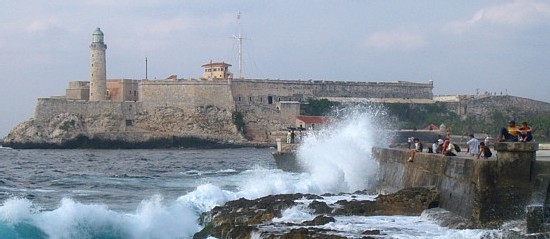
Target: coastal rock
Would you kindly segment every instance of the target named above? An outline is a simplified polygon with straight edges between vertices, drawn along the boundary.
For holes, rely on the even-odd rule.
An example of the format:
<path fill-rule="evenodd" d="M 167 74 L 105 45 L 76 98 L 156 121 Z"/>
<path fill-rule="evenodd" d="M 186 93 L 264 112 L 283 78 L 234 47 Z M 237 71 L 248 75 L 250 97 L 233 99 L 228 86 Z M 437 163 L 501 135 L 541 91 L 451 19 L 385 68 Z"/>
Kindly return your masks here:
<path fill-rule="evenodd" d="M 336 221 L 334 218 L 334 217 L 323 215 L 318 215 L 320 216 L 316 216 L 313 220 L 309 221 L 304 221 L 302 224 L 310 226 L 314 226 L 323 225 L 331 222 L 335 222 Z"/>
<path fill-rule="evenodd" d="M 424 210 L 437 207 L 439 206 L 439 191 L 434 187 L 427 188 L 425 187 L 415 187 L 411 188 L 406 188 L 392 194 L 384 195 L 379 195 L 376 200 L 376 215 L 420 215 Z"/>
<path fill-rule="evenodd" d="M 336 221 L 335 216 L 343 215 L 350 216 L 397 215 L 420 215 L 423 210 L 435 205 L 439 197 L 437 190 L 433 188 L 424 188 L 418 187 L 405 189 L 392 194 L 378 196 L 376 201 L 361 200 L 353 199 L 349 201 L 341 200 L 333 204 L 328 204 L 322 201 L 324 197 L 310 194 L 290 194 L 272 195 L 252 200 L 242 198 L 237 200 L 227 202 L 225 205 L 216 207 L 210 211 L 203 214 L 200 219 L 201 224 L 205 225 L 203 230 L 195 234 L 195 239 L 206 238 L 210 236 L 218 238 L 251 238 L 254 234 L 254 238 L 270 238 L 274 239 L 287 238 L 344 238 L 337 233 L 343 233 L 319 227 Z M 311 220 L 304 221 L 300 223 L 276 223 L 272 219 L 282 217 L 284 210 L 295 206 L 308 208 L 316 216 Z M 361 237 L 370 238 L 366 235 L 380 235 L 381 231 L 365 231 Z M 329 197 L 334 195 L 325 195 Z"/>
<path fill-rule="evenodd" d="M 176 107 L 158 107 L 145 109 L 135 106 L 134 110 L 138 111 L 132 119 L 128 119 L 123 115 L 104 110 L 94 113 L 90 110 L 80 113 L 65 113 L 55 114 L 39 113 L 37 118 L 33 118 L 14 127 L 3 140 L 2 145 L 7 147 L 18 148 L 160 148 L 183 147 L 191 148 L 205 146 L 211 148 L 231 147 L 246 145 L 246 140 L 233 123 L 230 111 L 213 106 L 201 107 L 186 111 Z M 41 106 L 42 111 L 48 108 L 44 102 Z M 86 107 L 90 107 L 92 103 L 88 102 Z"/>
<path fill-rule="evenodd" d="M 328 214 L 332 212 L 333 210 L 332 208 L 328 206 L 325 202 L 314 200 L 308 206 L 308 208 L 312 209 L 314 213 L 319 214 Z"/>

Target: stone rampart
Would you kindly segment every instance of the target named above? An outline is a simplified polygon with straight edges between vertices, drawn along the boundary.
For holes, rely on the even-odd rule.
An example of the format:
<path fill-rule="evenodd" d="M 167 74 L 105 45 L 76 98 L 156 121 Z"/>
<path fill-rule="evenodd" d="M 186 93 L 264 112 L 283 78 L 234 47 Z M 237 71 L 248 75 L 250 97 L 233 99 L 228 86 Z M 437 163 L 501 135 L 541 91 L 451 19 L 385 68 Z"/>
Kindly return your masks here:
<path fill-rule="evenodd" d="M 535 180 L 536 151 L 539 144 L 523 143 L 496 143 L 495 148 L 498 152 L 496 156 L 490 159 L 476 159 L 472 157 L 449 157 L 438 154 L 417 153 L 413 163 L 407 162 L 408 151 L 400 149 L 390 149 L 374 148 L 373 154 L 380 164 L 379 180 L 381 189 L 387 192 L 394 192 L 402 188 L 424 186 L 436 186 L 440 192 L 440 207 L 455 213 L 479 225 L 487 225 L 493 223 L 500 223 L 506 220 L 520 219 L 524 217 L 526 208 L 531 202 Z"/>
<path fill-rule="evenodd" d="M 135 117 L 136 113 L 142 111 L 142 106 L 141 102 L 125 101 L 127 102 L 103 101 L 68 100 L 64 99 L 46 98 L 40 98 L 38 100 L 34 115 L 34 119 L 39 121 L 48 120 L 58 115 L 65 113 L 81 115 L 85 117 L 87 116 L 112 115 L 120 117 L 122 119 L 132 119 Z"/>
<path fill-rule="evenodd" d="M 145 80 L 140 83 L 140 100 L 146 108 L 152 108 L 160 106 L 167 106 L 180 107 L 188 109 L 192 109 L 199 107 L 214 106 L 233 111 L 235 107 L 229 84 L 227 80 L 174 80 L 176 81 L 163 80 L 153 81 Z"/>
<path fill-rule="evenodd" d="M 272 97 L 273 101 L 304 101 L 311 97 L 319 98 L 328 97 L 349 97 L 372 98 L 400 98 L 423 99 L 432 99 L 433 95 L 432 91 L 433 84 L 406 82 L 363 82 L 341 81 L 322 81 L 278 80 L 241 79 L 233 79 L 231 83 L 233 95 L 237 103 L 241 102 L 245 103 L 252 102 L 264 104 L 268 104 L 272 103 L 267 97 Z"/>

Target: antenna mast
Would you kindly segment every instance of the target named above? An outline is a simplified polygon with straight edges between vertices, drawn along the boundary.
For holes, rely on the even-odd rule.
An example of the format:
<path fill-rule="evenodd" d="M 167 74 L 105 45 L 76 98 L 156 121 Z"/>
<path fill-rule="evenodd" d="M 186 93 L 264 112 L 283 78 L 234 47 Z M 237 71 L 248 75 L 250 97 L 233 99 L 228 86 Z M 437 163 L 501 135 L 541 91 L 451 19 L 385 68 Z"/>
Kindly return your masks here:
<path fill-rule="evenodd" d="M 239 78 L 242 78 L 243 58 L 242 59 L 243 52 L 242 45 L 242 41 L 244 38 L 242 37 L 240 21 L 240 16 L 241 14 L 239 10 L 237 17 L 238 28 L 238 32 L 237 35 L 234 35 L 233 38 L 237 40 L 239 45 L 238 48 L 238 55 L 239 73 Z"/>

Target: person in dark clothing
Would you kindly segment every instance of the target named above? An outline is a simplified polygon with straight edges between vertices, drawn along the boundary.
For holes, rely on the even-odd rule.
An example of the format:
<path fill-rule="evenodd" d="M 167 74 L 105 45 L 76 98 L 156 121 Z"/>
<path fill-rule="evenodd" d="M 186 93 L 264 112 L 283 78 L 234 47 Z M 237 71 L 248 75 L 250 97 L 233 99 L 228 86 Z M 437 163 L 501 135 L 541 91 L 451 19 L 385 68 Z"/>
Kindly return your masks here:
<path fill-rule="evenodd" d="M 485 143 L 484 142 L 480 142 L 479 147 L 480 148 L 479 153 L 478 153 L 476 158 L 479 159 L 480 157 L 484 158 L 488 158 L 492 156 L 492 153 L 489 147 L 485 145 Z"/>
<path fill-rule="evenodd" d="M 527 122 L 522 122 L 521 126 L 518 131 L 519 142 L 529 142 L 533 140 L 533 135 L 532 137 L 531 129 L 528 125 Z"/>
<path fill-rule="evenodd" d="M 516 125 L 514 120 L 512 120 L 508 122 L 508 126 L 500 130 L 499 135 L 497 139 L 498 141 L 507 142 L 517 142 L 518 140 L 518 135 L 519 127 Z"/>

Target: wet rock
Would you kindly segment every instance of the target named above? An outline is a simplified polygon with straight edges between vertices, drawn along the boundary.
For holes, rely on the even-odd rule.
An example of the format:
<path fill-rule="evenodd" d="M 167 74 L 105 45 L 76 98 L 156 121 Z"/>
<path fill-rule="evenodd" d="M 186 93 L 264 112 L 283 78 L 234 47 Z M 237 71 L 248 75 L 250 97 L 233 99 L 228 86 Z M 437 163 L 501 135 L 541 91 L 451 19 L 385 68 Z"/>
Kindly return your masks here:
<path fill-rule="evenodd" d="M 360 216 L 367 216 L 374 215 L 376 208 L 377 202 L 375 201 L 361 201 L 355 200 L 349 201 L 345 200 L 341 200 L 336 202 L 336 204 L 340 206 L 334 210 L 334 214 L 337 215 L 344 215 L 349 216 L 353 215 Z"/>
<path fill-rule="evenodd" d="M 326 204 L 325 202 L 322 202 L 315 200 L 309 204 L 308 208 L 312 209 L 315 214 L 326 214 L 331 213 L 333 209 Z"/>
<path fill-rule="evenodd" d="M 250 235 L 257 228 L 250 225 L 256 225 L 270 221 L 276 217 L 281 217 L 282 211 L 295 205 L 295 201 L 299 199 L 322 199 L 319 196 L 311 194 L 282 194 L 280 195 L 272 195 L 252 200 L 241 198 L 237 200 L 227 202 L 224 206 L 220 206 L 216 207 L 209 212 L 203 214 L 200 219 L 203 224 L 208 223 L 212 224 L 211 235 L 218 238 L 240 238 L 244 235 Z"/>
<path fill-rule="evenodd" d="M 194 239 L 201 239 L 210 236 L 218 238 L 262 238 L 275 239 L 286 238 L 290 239 L 313 238 L 339 239 L 344 238 L 341 231 L 325 229 L 318 227 L 337 220 L 333 217 L 337 215 L 354 216 L 393 215 L 418 215 L 438 201 L 439 193 L 433 188 L 411 188 L 402 190 L 393 194 L 379 196 L 376 201 L 358 200 L 350 195 L 351 200 L 341 200 L 333 204 L 329 204 L 320 201 L 323 197 L 310 194 L 290 194 L 272 195 L 252 200 L 242 198 L 237 200 L 227 202 L 225 205 L 216 207 L 209 212 L 204 213 L 200 218 L 201 225 L 206 225 L 204 229 L 194 235 Z M 318 214 L 313 220 L 300 223 L 277 223 L 272 220 L 277 217 L 281 217 L 284 210 L 298 205 L 297 201 L 301 199 L 314 200 L 307 206 L 314 214 Z M 360 238 L 375 238 L 368 235 L 381 235 L 379 230 L 364 231 Z"/>
<path fill-rule="evenodd" d="M 306 239 L 310 238 L 325 239 L 344 239 L 347 237 L 337 236 L 339 235 L 326 234 L 328 230 L 312 228 L 296 228 L 298 229 L 293 229 L 288 232 L 283 234 L 284 235 L 277 236 L 279 235 L 273 235 L 267 238 L 272 239 L 277 239 L 275 238 L 284 239 Z"/>
<path fill-rule="evenodd" d="M 381 231 L 379 230 L 367 230 L 362 233 L 364 235 L 381 235 Z"/>
<path fill-rule="evenodd" d="M 333 217 L 324 215 L 319 215 L 312 220 L 303 222 L 302 224 L 310 226 L 313 226 L 324 225 L 331 222 L 335 222 L 336 221 Z"/>
<path fill-rule="evenodd" d="M 419 187 L 415 187 L 411 188 L 406 188 L 392 194 L 384 195 L 379 195 L 376 200 L 376 215 L 420 215 L 424 210 L 438 206 L 439 197 L 439 193 L 436 188 L 432 187 L 431 188 Z"/>

